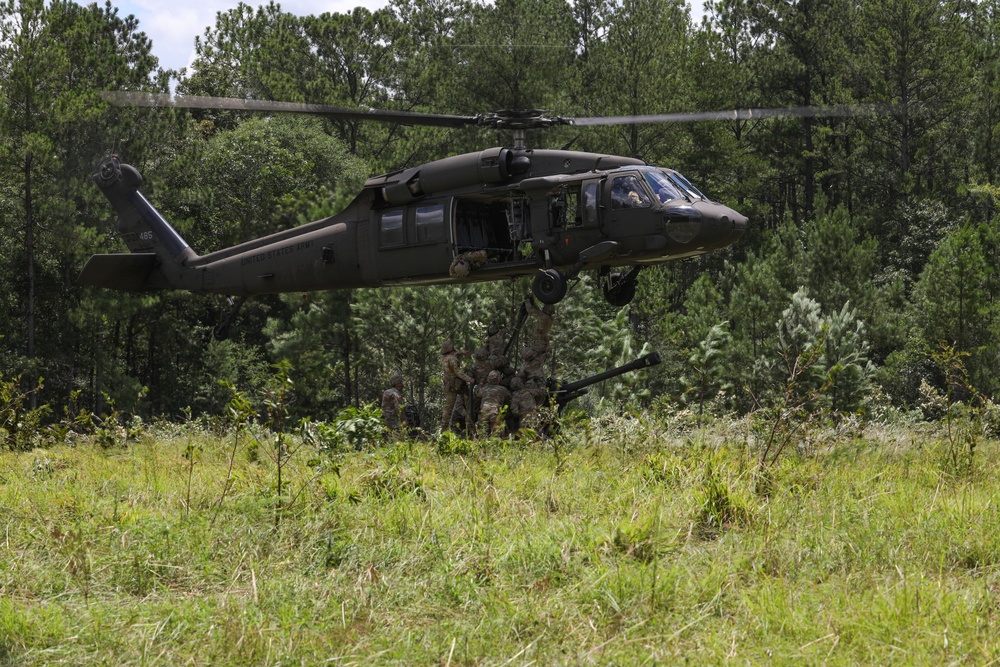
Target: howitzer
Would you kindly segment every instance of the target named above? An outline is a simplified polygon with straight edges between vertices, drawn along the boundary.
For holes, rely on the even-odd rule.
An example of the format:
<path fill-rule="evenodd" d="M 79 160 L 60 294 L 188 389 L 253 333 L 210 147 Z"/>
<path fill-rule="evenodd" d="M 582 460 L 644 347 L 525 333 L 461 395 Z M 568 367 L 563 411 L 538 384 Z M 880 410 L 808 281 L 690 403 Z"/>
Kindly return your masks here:
<path fill-rule="evenodd" d="M 574 382 L 564 383 L 550 378 L 548 385 L 551 396 L 560 411 L 569 401 L 587 393 L 587 388 L 602 381 L 638 370 L 658 365 L 661 361 L 659 353 L 655 351 L 628 363 L 582 379 Z"/>

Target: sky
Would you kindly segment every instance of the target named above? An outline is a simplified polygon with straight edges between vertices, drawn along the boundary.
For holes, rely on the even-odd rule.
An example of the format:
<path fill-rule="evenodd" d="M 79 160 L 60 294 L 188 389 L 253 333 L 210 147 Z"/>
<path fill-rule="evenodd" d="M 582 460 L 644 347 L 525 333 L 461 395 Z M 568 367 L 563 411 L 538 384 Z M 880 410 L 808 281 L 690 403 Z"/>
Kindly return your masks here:
<path fill-rule="evenodd" d="M 206 28 L 214 25 L 217 13 L 233 9 L 239 4 L 239 0 L 127 0 L 112 0 L 112 5 L 117 7 L 120 16 L 134 15 L 139 21 L 139 27 L 152 41 L 152 52 L 159 60 L 160 66 L 165 69 L 178 69 L 190 65 L 194 57 L 194 37 L 203 35 Z M 284 11 L 301 15 L 319 15 L 326 12 L 346 13 L 358 6 L 374 9 L 387 5 L 387 0 L 282 0 L 278 3 Z M 267 3 L 267 0 L 243 0 L 254 7 Z"/>
<path fill-rule="evenodd" d="M 238 0 L 125 0 L 112 0 L 122 17 L 132 14 L 139 19 L 139 27 L 152 41 L 152 51 L 164 69 L 178 69 L 190 65 L 194 57 L 194 38 L 203 34 L 207 27 L 214 26 L 216 14 L 237 7 Z M 386 5 L 388 0 L 282 0 L 278 3 L 284 11 L 301 15 L 319 15 L 325 12 L 347 13 L 357 6 L 364 6 L 373 10 Z M 701 2 L 695 0 L 693 15 L 696 25 L 700 20 Z M 265 4 L 267 0 L 243 0 L 253 7 Z"/>

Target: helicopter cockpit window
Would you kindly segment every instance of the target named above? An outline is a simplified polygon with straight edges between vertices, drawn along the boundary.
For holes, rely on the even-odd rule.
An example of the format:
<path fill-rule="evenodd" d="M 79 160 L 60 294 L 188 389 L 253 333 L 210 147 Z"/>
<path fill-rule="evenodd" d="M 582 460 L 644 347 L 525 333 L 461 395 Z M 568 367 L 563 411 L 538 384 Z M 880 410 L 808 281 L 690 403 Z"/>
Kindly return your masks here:
<path fill-rule="evenodd" d="M 682 175 L 676 172 L 669 173 L 670 180 L 678 186 L 685 194 L 689 199 L 702 199 L 706 200 L 709 199 L 694 186 Z"/>
<path fill-rule="evenodd" d="M 429 242 L 441 240 L 445 219 L 444 206 L 440 205 L 422 206 L 416 208 L 415 218 L 416 240 L 418 243 L 425 242 Z"/>
<path fill-rule="evenodd" d="M 616 177 L 612 184 L 612 209 L 648 207 L 652 204 L 637 175 L 632 174 Z"/>
<path fill-rule="evenodd" d="M 597 223 L 597 214 L 599 182 L 594 181 L 585 183 L 582 189 L 583 202 L 582 219 L 583 224 L 594 225 Z"/>
<path fill-rule="evenodd" d="M 646 171 L 644 176 L 648 184 L 657 195 L 660 203 L 666 203 L 667 201 L 684 198 L 683 191 L 676 184 L 671 181 L 665 173 L 658 171 Z"/>
<path fill-rule="evenodd" d="M 383 212 L 380 217 L 379 230 L 379 239 L 381 247 L 388 247 L 397 246 L 405 244 L 404 219 L 404 209 L 396 209 Z"/>

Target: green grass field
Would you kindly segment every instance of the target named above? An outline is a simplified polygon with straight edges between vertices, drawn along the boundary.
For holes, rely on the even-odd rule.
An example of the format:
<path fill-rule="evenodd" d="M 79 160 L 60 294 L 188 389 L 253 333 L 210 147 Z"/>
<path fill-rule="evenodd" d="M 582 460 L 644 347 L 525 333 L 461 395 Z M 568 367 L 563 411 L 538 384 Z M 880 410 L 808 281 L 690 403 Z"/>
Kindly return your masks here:
<path fill-rule="evenodd" d="M 747 422 L 723 423 L 683 434 L 664 425 L 620 418 L 541 443 L 410 442 L 332 457 L 294 443 L 280 498 L 267 442 L 193 429 L 152 430 L 135 443 L 107 448 L 86 441 L 29 452 L 0 454 L 0 665 L 581 664 L 989 664 L 1000 659 L 1000 486 L 995 475 L 996 441 L 979 440 L 972 459 L 959 466 L 943 428 L 818 430 L 762 473 Z"/>

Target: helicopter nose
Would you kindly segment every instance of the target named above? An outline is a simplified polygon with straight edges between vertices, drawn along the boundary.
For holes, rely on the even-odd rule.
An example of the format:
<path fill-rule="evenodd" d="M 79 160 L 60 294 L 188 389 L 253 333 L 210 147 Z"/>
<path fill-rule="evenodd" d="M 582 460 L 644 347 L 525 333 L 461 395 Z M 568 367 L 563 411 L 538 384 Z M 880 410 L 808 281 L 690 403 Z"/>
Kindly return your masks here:
<path fill-rule="evenodd" d="M 697 207 L 702 214 L 707 236 L 712 239 L 712 244 L 716 247 L 723 247 L 736 241 L 746 231 L 749 222 L 747 217 L 728 207 L 720 204 L 708 202 L 700 202 Z"/>
<path fill-rule="evenodd" d="M 731 224 L 730 242 L 737 240 L 746 231 L 749 222 L 748 218 L 732 209 L 727 208 L 727 212 L 720 217 L 720 222 L 724 225 Z"/>

